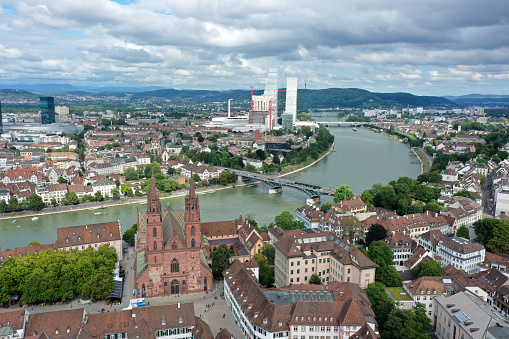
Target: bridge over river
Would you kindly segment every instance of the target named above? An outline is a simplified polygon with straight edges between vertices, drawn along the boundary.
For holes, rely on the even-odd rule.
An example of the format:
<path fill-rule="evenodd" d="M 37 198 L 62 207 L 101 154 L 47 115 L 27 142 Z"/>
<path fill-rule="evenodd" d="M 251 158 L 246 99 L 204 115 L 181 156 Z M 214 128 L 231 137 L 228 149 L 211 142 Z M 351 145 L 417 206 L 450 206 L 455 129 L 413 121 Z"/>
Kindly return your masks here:
<path fill-rule="evenodd" d="M 370 124 L 370 122 L 356 122 L 338 121 L 316 121 L 316 123 L 322 126 L 329 127 L 358 127 L 362 126 L 366 124 Z"/>
<path fill-rule="evenodd" d="M 319 202 L 321 195 L 334 196 L 335 188 L 294 181 L 294 180 L 285 179 L 277 176 L 268 175 L 233 169 L 228 169 L 239 177 L 239 181 L 244 182 L 247 180 L 254 180 L 263 182 L 269 186 L 269 194 L 280 193 L 283 186 L 294 188 L 308 195 L 307 202 L 315 204 Z"/>

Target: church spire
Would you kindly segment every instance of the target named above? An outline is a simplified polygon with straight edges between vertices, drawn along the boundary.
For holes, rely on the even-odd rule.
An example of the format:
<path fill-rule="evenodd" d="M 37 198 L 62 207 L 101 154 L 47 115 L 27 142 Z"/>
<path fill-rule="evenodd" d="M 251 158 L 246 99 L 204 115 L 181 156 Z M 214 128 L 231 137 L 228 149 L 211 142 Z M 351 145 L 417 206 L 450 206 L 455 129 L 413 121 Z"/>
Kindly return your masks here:
<path fill-rule="evenodd" d="M 191 171 L 190 185 L 189 192 L 189 196 L 194 197 L 196 196 L 195 191 L 195 189 L 193 177 L 193 172 Z"/>
<path fill-rule="evenodd" d="M 185 199 L 185 222 L 200 222 L 200 214 L 199 203 L 198 198 L 195 191 L 195 187 L 193 177 L 193 173 L 191 173 L 190 184 L 189 191 Z"/>
<path fill-rule="evenodd" d="M 161 204 L 158 196 L 155 179 L 154 173 L 154 169 L 152 167 L 152 172 L 151 185 L 150 189 L 147 195 L 147 211 L 150 213 L 161 213 L 162 207 L 161 209 Z"/>

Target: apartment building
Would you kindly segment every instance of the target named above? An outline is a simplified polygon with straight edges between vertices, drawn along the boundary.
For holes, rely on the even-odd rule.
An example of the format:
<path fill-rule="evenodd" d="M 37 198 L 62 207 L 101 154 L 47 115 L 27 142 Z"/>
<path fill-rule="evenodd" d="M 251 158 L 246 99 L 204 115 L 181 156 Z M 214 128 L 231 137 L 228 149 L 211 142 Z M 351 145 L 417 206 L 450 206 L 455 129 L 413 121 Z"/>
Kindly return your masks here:
<path fill-rule="evenodd" d="M 319 232 L 311 234 L 300 234 L 284 237 L 275 244 L 275 285 L 281 287 L 293 284 L 307 284 L 312 274 L 317 274 L 324 283 L 329 281 L 350 282 L 357 284 L 362 288 L 366 288 L 370 283 L 374 282 L 376 264 L 369 259 L 355 247 L 350 245 L 330 232 Z"/>

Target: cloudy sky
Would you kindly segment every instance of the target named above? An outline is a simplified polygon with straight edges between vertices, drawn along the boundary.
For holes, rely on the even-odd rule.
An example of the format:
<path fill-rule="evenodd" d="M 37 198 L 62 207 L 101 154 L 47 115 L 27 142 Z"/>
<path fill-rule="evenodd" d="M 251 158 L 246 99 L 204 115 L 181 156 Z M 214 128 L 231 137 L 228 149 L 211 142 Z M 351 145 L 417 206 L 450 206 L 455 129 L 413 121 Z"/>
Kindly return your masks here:
<path fill-rule="evenodd" d="M 0 0 L 0 85 L 16 84 L 65 83 L 76 85 L 111 86 L 161 86 L 169 88 L 236 89 L 262 88 L 269 68 L 278 67 L 281 87 L 285 87 L 286 76 L 298 76 L 300 88 L 312 88 L 351 87 L 383 92 L 408 92 L 420 95 L 509 94 L 509 1 L 502 0 L 235 0 Z"/>

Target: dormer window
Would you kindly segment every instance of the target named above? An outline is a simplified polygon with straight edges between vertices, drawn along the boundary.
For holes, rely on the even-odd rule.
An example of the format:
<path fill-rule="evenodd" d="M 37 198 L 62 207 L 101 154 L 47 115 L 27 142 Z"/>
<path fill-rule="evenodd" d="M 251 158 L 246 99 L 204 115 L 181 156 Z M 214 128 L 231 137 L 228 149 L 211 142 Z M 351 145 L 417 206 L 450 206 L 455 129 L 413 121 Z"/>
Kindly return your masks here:
<path fill-rule="evenodd" d="M 70 333 L 70 327 L 67 327 L 67 331 L 66 329 L 67 333 Z"/>
<path fill-rule="evenodd" d="M 179 319 L 179 323 L 183 323 L 183 318 L 180 314 Z"/>
<path fill-rule="evenodd" d="M 69 243 L 69 238 L 66 238 L 66 243 Z"/>
<path fill-rule="evenodd" d="M 162 319 L 162 326 L 165 326 L 166 324 L 166 320 L 164 316 Z"/>
<path fill-rule="evenodd" d="M 80 235 L 78 238 L 78 241 L 81 241 L 82 239 Z"/>
<path fill-rule="evenodd" d="M 55 331 L 55 334 L 59 334 L 59 330 L 58 327 Z"/>

